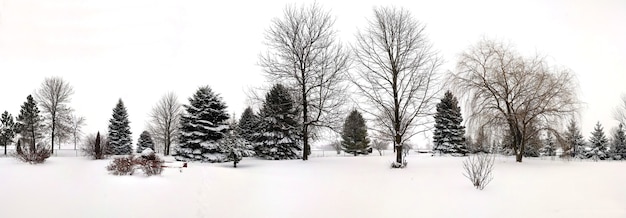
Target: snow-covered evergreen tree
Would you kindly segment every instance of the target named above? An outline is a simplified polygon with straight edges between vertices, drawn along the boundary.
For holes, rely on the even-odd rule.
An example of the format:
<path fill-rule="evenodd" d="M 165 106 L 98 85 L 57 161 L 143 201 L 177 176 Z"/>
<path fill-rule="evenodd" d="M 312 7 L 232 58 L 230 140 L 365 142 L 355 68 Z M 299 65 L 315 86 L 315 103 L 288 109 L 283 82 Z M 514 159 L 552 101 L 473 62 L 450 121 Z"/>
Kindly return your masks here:
<path fill-rule="evenodd" d="M 16 133 L 20 134 L 23 140 L 25 140 L 25 145 L 21 146 L 29 146 L 32 152 L 37 149 L 37 145 L 40 144 L 38 141 L 43 138 L 42 132 L 45 126 L 44 126 L 42 118 L 39 113 L 40 113 L 36 102 L 30 94 L 28 97 L 27 95 L 27 100 L 21 107 L 20 113 L 17 118 L 16 129 L 15 127 Z"/>
<path fill-rule="evenodd" d="M 461 125 L 463 120 L 457 98 L 449 91 L 447 91 L 440 103 L 437 104 L 437 112 L 434 117 L 435 119 L 435 128 L 433 136 L 434 147 L 433 152 L 448 154 L 457 154 L 464 155 L 468 153 L 465 141 L 465 127 Z"/>
<path fill-rule="evenodd" d="M 227 161 L 227 152 L 226 148 L 218 143 L 224 136 L 229 129 L 228 122 L 229 116 L 226 110 L 226 106 L 221 97 L 213 92 L 209 86 L 201 86 L 189 100 L 189 105 L 183 105 L 185 112 L 181 115 L 180 126 L 181 134 L 179 138 L 180 145 L 175 150 L 175 159 L 181 161 L 221 162 Z"/>
<path fill-rule="evenodd" d="M 127 110 L 122 100 L 120 98 L 116 106 L 113 110 L 113 114 L 110 120 L 108 128 L 108 145 L 111 149 L 110 152 L 114 155 L 128 155 L 132 153 L 132 143 L 130 127 L 130 123 Z"/>
<path fill-rule="evenodd" d="M 367 133 L 367 127 L 364 119 L 359 111 L 353 110 L 346 119 L 343 126 L 341 146 L 343 151 L 355 155 L 362 154 L 366 155 L 370 153 L 371 149 L 369 144 L 370 140 Z"/>
<path fill-rule="evenodd" d="M 238 163 L 242 160 L 243 157 L 250 157 L 255 154 L 254 149 L 251 143 L 240 136 L 237 131 L 232 130 L 227 133 L 225 137 L 220 140 L 219 143 L 227 152 L 227 161 L 232 161 L 235 168 L 236 168 Z"/>
<path fill-rule="evenodd" d="M 247 107 L 244 111 L 237 125 L 239 130 L 238 133 L 241 137 L 242 138 L 250 142 L 254 142 L 254 136 L 257 126 L 259 118 L 258 117 L 254 112 L 251 107 Z"/>
<path fill-rule="evenodd" d="M 154 150 L 154 143 L 152 138 L 149 132 L 147 131 L 143 131 L 140 136 L 138 140 L 137 145 L 136 153 L 143 153 L 141 152 L 148 148 L 150 148 L 153 152 Z"/>
<path fill-rule="evenodd" d="M 602 125 L 598 122 L 595 127 L 591 137 L 589 140 L 590 146 L 591 146 L 591 150 L 586 152 L 586 156 L 587 158 L 598 159 L 603 160 L 607 158 L 608 156 L 607 152 L 608 140 L 605 135 Z"/>
<path fill-rule="evenodd" d="M 12 115 L 10 114 L 6 111 L 3 111 L 5 112 L 1 115 L 0 124 L 0 146 L 4 146 L 4 154 L 6 157 L 7 153 L 7 146 L 13 142 L 15 135 L 15 123 Z"/>
<path fill-rule="evenodd" d="M 623 124 L 619 124 L 618 129 L 613 133 L 612 140 L 612 151 L 611 151 L 613 158 L 619 160 L 626 159 L 626 136 Z"/>
<path fill-rule="evenodd" d="M 264 103 L 259 113 L 260 121 L 258 125 L 258 130 L 254 137 L 255 150 L 257 155 L 262 158 L 274 160 L 291 159 L 299 159 L 299 153 L 302 149 L 301 138 L 298 134 L 300 128 L 300 124 L 297 120 L 299 113 L 289 92 L 283 85 L 278 84 L 273 86 L 271 90 L 266 94 Z"/>
<path fill-rule="evenodd" d="M 585 156 L 583 154 L 585 150 L 585 141 L 575 121 L 571 120 L 569 125 L 567 129 L 567 131 L 565 135 L 565 138 L 567 145 L 566 155 L 569 155 L 573 157 L 581 157 Z"/>
<path fill-rule="evenodd" d="M 556 146 L 554 136 L 550 133 L 548 133 L 546 138 L 544 141 L 544 145 L 541 149 L 540 154 L 543 156 L 555 156 L 556 154 Z"/>

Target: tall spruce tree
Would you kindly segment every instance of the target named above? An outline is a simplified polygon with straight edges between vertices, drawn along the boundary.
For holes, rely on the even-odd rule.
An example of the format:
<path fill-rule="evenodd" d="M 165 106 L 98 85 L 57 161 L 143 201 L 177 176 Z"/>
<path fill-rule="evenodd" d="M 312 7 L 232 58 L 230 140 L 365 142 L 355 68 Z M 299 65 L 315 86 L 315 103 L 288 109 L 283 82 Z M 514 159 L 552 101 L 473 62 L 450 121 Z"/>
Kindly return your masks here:
<path fill-rule="evenodd" d="M 613 154 L 613 158 L 616 159 L 620 160 L 622 159 L 626 159 L 626 136 L 625 132 L 624 125 L 620 123 L 618 127 L 614 133 L 613 132 L 612 141 L 612 146 L 613 150 L 610 152 Z"/>
<path fill-rule="evenodd" d="M 353 110 L 346 119 L 343 126 L 342 135 L 341 147 L 344 152 L 353 154 L 355 157 L 359 154 L 369 154 L 371 150 L 369 146 L 370 140 L 367 133 L 367 127 L 363 118 L 360 112 L 356 110 Z"/>
<path fill-rule="evenodd" d="M 575 121 L 573 120 L 569 123 L 565 137 L 565 138 L 568 148 L 567 152 L 573 157 L 582 157 L 585 147 L 585 141 Z"/>
<path fill-rule="evenodd" d="M 247 141 L 252 142 L 254 141 L 254 134 L 256 130 L 256 125 L 258 124 L 259 120 L 258 116 L 255 114 L 251 107 L 247 107 L 242 114 L 238 124 L 239 132 L 240 137 Z"/>
<path fill-rule="evenodd" d="M 591 147 L 591 151 L 587 152 L 587 158 L 600 159 L 602 160 L 607 158 L 608 157 L 607 152 L 608 140 L 606 136 L 605 135 L 602 125 L 598 122 L 594 128 L 594 130 L 591 137 L 589 141 Z"/>
<path fill-rule="evenodd" d="M 299 153 L 302 149 L 301 142 L 301 138 L 299 134 L 301 126 L 298 120 L 299 111 L 295 107 L 294 102 L 288 90 L 282 84 L 275 84 L 265 96 L 265 100 L 259 114 L 258 132 L 254 134 L 255 150 L 257 155 L 262 158 L 274 160 L 291 159 L 299 159 Z"/>
<path fill-rule="evenodd" d="M 206 86 L 201 86 L 189 100 L 189 105 L 183 105 L 186 112 L 182 114 L 180 122 L 180 128 L 181 134 L 179 138 L 180 145 L 175 150 L 175 159 L 181 161 L 222 162 L 227 161 L 227 148 L 221 145 L 218 141 L 223 138 L 229 129 L 228 122 L 229 116 L 226 111 L 226 106 L 219 95 L 214 93 L 210 87 Z"/>
<path fill-rule="evenodd" d="M 14 121 L 13 116 L 6 111 L 3 111 L 5 112 L 1 115 L 0 124 L 0 146 L 4 146 L 4 154 L 6 157 L 7 153 L 7 146 L 12 143 L 15 136 L 15 125 Z"/>
<path fill-rule="evenodd" d="M 132 143 L 131 134 L 127 110 L 122 100 L 120 98 L 116 106 L 113 110 L 113 114 L 108 127 L 108 145 L 110 148 L 113 155 L 127 155 L 132 153 Z"/>
<path fill-rule="evenodd" d="M 17 123 L 16 132 L 20 134 L 22 138 L 26 141 L 27 145 L 30 146 L 30 151 L 33 151 L 37 150 L 37 141 L 43 137 L 42 132 L 44 126 L 42 122 L 42 119 L 39 114 L 40 112 L 37 106 L 37 104 L 33 97 L 31 95 L 27 96 L 27 100 L 21 107 L 20 113 L 17 119 Z"/>
<path fill-rule="evenodd" d="M 433 151 L 445 154 L 459 154 L 464 155 L 468 153 L 465 141 L 465 127 L 461 125 L 463 120 L 457 98 L 449 91 L 447 91 L 440 103 L 438 103 L 436 108 L 437 112 L 434 117 L 435 119 L 435 128 L 433 137 L 434 145 Z"/>
<path fill-rule="evenodd" d="M 145 149 L 149 148 L 153 151 L 155 151 L 154 143 L 152 138 L 149 132 L 147 131 L 143 131 L 140 135 L 139 140 L 138 138 L 136 153 L 142 153 Z"/>

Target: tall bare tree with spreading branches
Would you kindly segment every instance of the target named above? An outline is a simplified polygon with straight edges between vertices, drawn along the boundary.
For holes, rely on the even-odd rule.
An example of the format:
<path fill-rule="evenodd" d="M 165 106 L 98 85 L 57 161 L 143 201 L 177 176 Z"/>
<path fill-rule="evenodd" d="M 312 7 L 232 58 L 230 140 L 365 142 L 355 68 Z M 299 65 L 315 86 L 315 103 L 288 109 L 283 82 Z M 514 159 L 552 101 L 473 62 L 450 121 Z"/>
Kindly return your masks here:
<path fill-rule="evenodd" d="M 179 124 L 182 107 L 178 101 L 178 97 L 173 92 L 169 92 L 162 96 L 161 100 L 153 107 L 150 116 L 150 121 L 148 125 L 148 130 L 157 142 L 163 144 L 163 155 L 170 155 L 171 146 L 177 139 L 179 131 Z"/>
<path fill-rule="evenodd" d="M 341 124 L 341 108 L 344 100 L 346 72 L 349 67 L 349 55 L 337 38 L 333 27 L 335 20 L 328 11 L 323 10 L 318 4 L 300 6 L 288 5 L 284 10 L 283 17 L 274 19 L 266 34 L 267 53 L 261 55 L 260 62 L 268 78 L 273 81 L 280 81 L 292 90 L 301 114 L 302 129 L 301 134 L 303 141 L 303 160 L 307 160 L 310 153 L 310 142 L 316 131 L 323 127 L 336 128 Z"/>
<path fill-rule="evenodd" d="M 408 10 L 402 8 L 388 7 L 374 8 L 374 18 L 369 20 L 367 28 L 357 33 L 357 40 L 354 48 L 358 69 L 352 81 L 367 101 L 369 108 L 362 109 L 374 118 L 373 130 L 382 136 L 392 141 L 396 152 L 396 161 L 393 167 L 402 167 L 406 164 L 403 159 L 403 146 L 411 137 L 420 132 L 428 130 L 427 124 L 432 123 L 431 119 L 439 90 L 436 84 L 438 69 L 442 63 L 442 58 L 432 47 L 432 45 L 426 37 L 425 26 L 414 18 Z"/>
<path fill-rule="evenodd" d="M 62 113 L 70 108 L 66 105 L 71 101 L 71 96 L 74 92 L 74 91 L 71 85 L 60 77 L 50 77 L 45 79 L 36 93 L 36 98 L 40 105 L 43 112 L 49 116 L 49 124 L 47 124 L 51 130 L 51 153 L 54 153 L 54 146 L 56 133 Z"/>
<path fill-rule="evenodd" d="M 77 148 L 77 145 L 81 138 L 83 134 L 82 128 L 84 127 L 86 121 L 85 117 L 81 116 L 77 116 L 76 114 L 72 114 L 71 117 L 71 132 L 74 144 L 74 150 L 78 149 Z"/>
<path fill-rule="evenodd" d="M 578 87 L 574 76 L 569 70 L 549 65 L 545 58 L 541 55 L 523 56 L 517 52 L 508 43 L 487 39 L 483 39 L 461 54 L 457 64 L 457 71 L 451 75 L 452 86 L 456 89 L 458 95 L 464 97 L 469 111 L 468 127 L 476 126 L 501 129 L 507 129 L 511 144 L 516 154 L 516 161 L 521 162 L 528 142 L 535 138 L 539 131 L 551 132 L 561 141 L 560 129 L 568 119 L 576 113 L 580 105 L 577 93 Z"/>

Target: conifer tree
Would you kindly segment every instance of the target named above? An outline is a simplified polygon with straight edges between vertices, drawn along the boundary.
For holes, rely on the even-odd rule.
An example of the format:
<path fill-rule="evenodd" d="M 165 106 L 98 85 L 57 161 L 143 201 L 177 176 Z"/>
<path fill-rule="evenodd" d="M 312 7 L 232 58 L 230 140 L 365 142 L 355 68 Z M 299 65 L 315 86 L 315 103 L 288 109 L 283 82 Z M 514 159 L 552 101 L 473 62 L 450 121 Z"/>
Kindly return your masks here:
<path fill-rule="evenodd" d="M 361 113 L 356 110 L 353 110 L 346 119 L 343 126 L 341 146 L 344 152 L 353 154 L 355 157 L 359 154 L 369 154 L 370 148 L 369 144 L 370 140 L 367 133 L 367 127 Z"/>
<path fill-rule="evenodd" d="M 218 142 L 226 134 L 229 129 L 228 122 L 229 116 L 226 111 L 226 106 L 219 95 L 214 93 L 209 86 L 201 86 L 189 100 L 189 105 L 183 105 L 186 112 L 182 114 L 180 122 L 180 128 L 181 134 L 179 138 L 180 145 L 175 149 L 176 154 L 174 154 L 176 160 L 183 161 L 222 162 L 227 161 L 227 149 Z"/>
<path fill-rule="evenodd" d="M 624 125 L 620 123 L 617 130 L 613 133 L 612 142 L 612 146 L 614 150 L 610 152 L 613 153 L 613 158 L 618 160 L 625 159 L 626 157 L 626 136 L 624 128 Z"/>
<path fill-rule="evenodd" d="M 555 156 L 556 154 L 556 148 L 554 136 L 550 133 L 548 133 L 546 138 L 544 141 L 544 145 L 541 150 L 542 155 L 547 156 Z"/>
<path fill-rule="evenodd" d="M 249 157 L 254 156 L 255 152 L 251 142 L 244 139 L 240 134 L 241 130 L 237 122 L 232 122 L 230 125 L 230 130 L 225 136 L 225 137 L 220 140 L 220 144 L 225 148 L 227 157 L 227 161 L 232 161 L 235 168 L 236 168 L 238 163 L 242 160 L 243 157 Z"/>
<path fill-rule="evenodd" d="M 154 145 L 153 139 L 148 131 L 143 131 L 140 136 L 138 140 L 137 145 L 136 153 L 142 153 L 145 149 L 149 148 L 153 151 L 155 150 Z"/>
<path fill-rule="evenodd" d="M 569 125 L 567 129 L 567 131 L 565 135 L 565 139 L 567 143 L 568 148 L 569 147 L 567 152 L 573 157 L 582 157 L 585 147 L 585 141 L 577 126 L 576 121 L 572 120 Z"/>
<path fill-rule="evenodd" d="M 591 137 L 589 141 L 591 147 L 591 151 L 586 154 L 587 158 L 591 158 L 604 160 L 608 155 L 607 154 L 607 150 L 608 140 L 605 135 L 602 125 L 598 122 L 595 127 Z"/>
<path fill-rule="evenodd" d="M 447 91 L 440 103 L 437 104 L 437 112 L 434 117 L 435 119 L 435 128 L 433 136 L 434 146 L 433 151 L 445 154 L 457 154 L 464 155 L 468 153 L 468 149 L 466 148 L 465 137 L 465 127 L 460 124 L 463 120 L 457 98 L 453 96 L 451 92 Z"/>
<path fill-rule="evenodd" d="M 1 115 L 0 122 L 0 146 L 4 146 L 4 154 L 6 157 L 7 153 L 7 146 L 12 143 L 15 136 L 15 125 L 14 121 L 13 116 L 6 111 L 3 111 L 5 112 Z"/>
<path fill-rule="evenodd" d="M 110 148 L 113 155 L 127 155 L 132 153 L 132 143 L 130 127 L 130 122 L 128 118 L 127 110 L 122 100 L 120 98 L 116 106 L 113 110 L 113 114 L 108 127 L 108 145 Z"/>
<path fill-rule="evenodd" d="M 42 119 L 39 114 L 40 112 L 34 99 L 31 95 L 27 96 L 27 100 L 21 107 L 20 113 L 17 119 L 17 124 L 16 130 L 26 142 L 30 148 L 30 151 L 37 151 L 37 141 L 43 137 L 42 132 L 44 126 L 42 122 Z"/>
<path fill-rule="evenodd" d="M 254 136 L 255 148 L 256 154 L 261 158 L 274 160 L 291 159 L 299 159 L 299 153 L 302 149 L 301 144 L 301 138 L 298 134 L 300 129 L 300 124 L 297 119 L 299 113 L 289 92 L 283 85 L 279 84 L 273 86 L 271 90 L 266 94 L 264 103 L 259 113 L 260 121 L 258 125 L 258 131 Z"/>
<path fill-rule="evenodd" d="M 254 135 L 256 128 L 257 123 L 258 125 L 259 120 L 258 116 L 255 114 L 251 107 L 247 107 L 242 114 L 238 124 L 239 134 L 241 138 L 250 142 L 254 141 Z"/>

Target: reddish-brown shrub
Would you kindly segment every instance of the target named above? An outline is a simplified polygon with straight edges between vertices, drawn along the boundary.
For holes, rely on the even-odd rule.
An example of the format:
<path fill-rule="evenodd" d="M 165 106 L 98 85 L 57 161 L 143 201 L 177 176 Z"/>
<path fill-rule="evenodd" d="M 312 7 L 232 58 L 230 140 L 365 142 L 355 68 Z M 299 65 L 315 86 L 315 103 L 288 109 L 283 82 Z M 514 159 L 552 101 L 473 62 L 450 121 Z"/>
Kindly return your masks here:
<path fill-rule="evenodd" d="M 110 173 L 116 175 L 132 175 L 136 169 L 141 169 L 146 176 L 159 175 L 163 172 L 162 171 L 164 161 L 158 156 L 153 152 L 151 153 L 143 152 L 146 153 L 139 156 L 130 155 L 121 157 L 115 157 L 113 161 L 107 168 Z"/>

